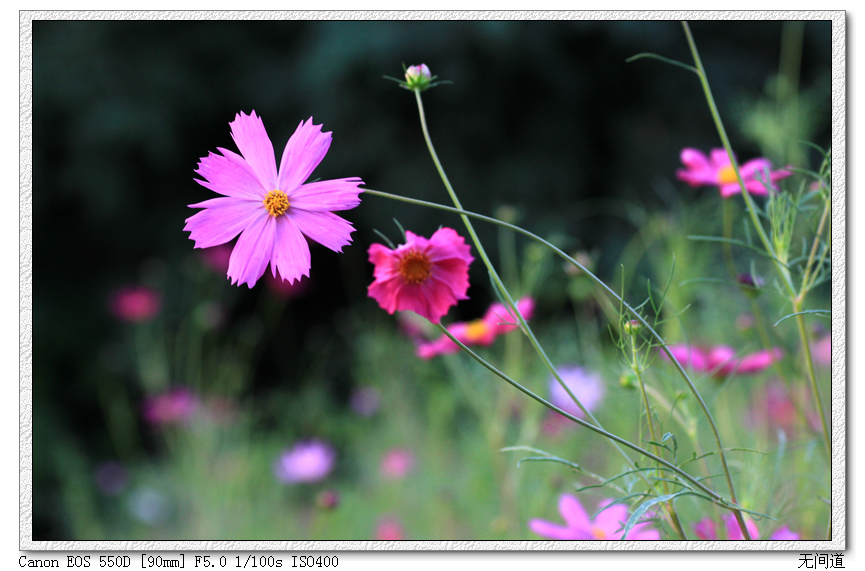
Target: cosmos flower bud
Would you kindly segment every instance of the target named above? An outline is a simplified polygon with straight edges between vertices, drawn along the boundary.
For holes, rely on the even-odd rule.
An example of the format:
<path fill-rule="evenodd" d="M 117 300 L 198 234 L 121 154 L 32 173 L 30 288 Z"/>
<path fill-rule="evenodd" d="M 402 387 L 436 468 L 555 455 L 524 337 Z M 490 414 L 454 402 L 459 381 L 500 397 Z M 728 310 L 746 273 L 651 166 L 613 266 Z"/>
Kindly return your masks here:
<path fill-rule="evenodd" d="M 406 83 L 409 89 L 422 91 L 428 88 L 432 80 L 432 76 L 430 70 L 425 64 L 424 64 L 410 66 L 405 73 Z"/>

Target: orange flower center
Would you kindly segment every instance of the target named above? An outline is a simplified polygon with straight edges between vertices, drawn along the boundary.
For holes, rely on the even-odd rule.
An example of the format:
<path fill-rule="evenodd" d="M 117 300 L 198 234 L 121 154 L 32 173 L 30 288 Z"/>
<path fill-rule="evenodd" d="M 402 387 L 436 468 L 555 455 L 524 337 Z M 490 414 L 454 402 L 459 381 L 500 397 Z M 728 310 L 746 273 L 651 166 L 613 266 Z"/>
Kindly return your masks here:
<path fill-rule="evenodd" d="M 284 214 L 290 205 L 288 198 L 286 193 L 280 190 L 273 190 L 267 193 L 263 201 L 265 207 L 269 214 L 275 217 Z"/>
<path fill-rule="evenodd" d="M 598 540 L 604 540 L 608 539 L 607 534 L 604 530 L 598 527 L 593 526 L 591 532 L 593 537 Z"/>
<path fill-rule="evenodd" d="M 735 170 L 732 164 L 730 164 L 718 170 L 718 180 L 719 184 L 732 184 L 738 182 L 736 175 Z"/>
<path fill-rule="evenodd" d="M 424 282 L 430 277 L 432 264 L 427 255 L 416 250 L 411 250 L 400 258 L 399 272 L 404 281 L 410 284 L 416 285 Z"/>
<path fill-rule="evenodd" d="M 479 319 L 468 323 L 466 329 L 466 335 L 469 341 L 476 342 L 482 338 L 487 333 L 488 329 L 486 324 L 483 320 Z"/>

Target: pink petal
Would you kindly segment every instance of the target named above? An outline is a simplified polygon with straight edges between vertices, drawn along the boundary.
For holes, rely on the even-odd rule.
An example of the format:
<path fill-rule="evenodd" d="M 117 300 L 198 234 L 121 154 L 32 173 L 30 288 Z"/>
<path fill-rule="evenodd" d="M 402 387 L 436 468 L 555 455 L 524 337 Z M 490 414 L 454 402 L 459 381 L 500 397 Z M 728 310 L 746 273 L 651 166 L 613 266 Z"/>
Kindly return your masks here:
<path fill-rule="evenodd" d="M 668 348 L 679 363 L 684 367 L 690 367 L 697 371 L 704 372 L 707 370 L 706 365 L 706 356 L 701 348 L 684 345 L 668 345 Z M 668 356 L 665 351 L 661 351 L 662 358 L 669 360 Z"/>
<path fill-rule="evenodd" d="M 569 528 L 560 526 L 544 520 L 536 519 L 531 519 L 528 525 L 529 529 L 536 534 L 549 539 L 563 540 L 591 539 L 586 533 L 577 533 Z"/>
<path fill-rule="evenodd" d="M 739 168 L 743 179 L 752 179 L 759 175 L 760 178 L 765 180 L 769 176 L 766 174 L 771 172 L 771 163 L 768 159 L 762 158 L 757 158 L 746 162 Z"/>
<path fill-rule="evenodd" d="M 351 209 L 360 204 L 359 194 L 364 191 L 357 186 L 364 183 L 359 177 L 320 181 L 304 184 L 290 194 L 289 199 L 293 207 L 310 211 L 337 211 Z"/>
<path fill-rule="evenodd" d="M 723 517 L 727 530 L 727 540 L 744 540 L 744 536 L 738 523 L 735 517 L 732 513 L 728 513 Z M 751 519 L 747 518 L 745 520 L 745 525 L 752 540 L 755 540 L 759 538 L 759 531 L 755 523 Z"/>
<path fill-rule="evenodd" d="M 276 231 L 276 220 L 268 215 L 262 215 L 254 220 L 243 232 L 237 242 L 230 258 L 228 273 L 233 285 L 247 283 L 249 288 L 253 287 L 256 282 L 263 274 L 271 258 Z"/>
<path fill-rule="evenodd" d="M 717 538 L 714 521 L 709 517 L 704 518 L 694 525 L 694 533 L 699 539 L 706 540 L 716 540 Z"/>
<path fill-rule="evenodd" d="M 342 247 L 351 243 L 350 235 L 354 230 L 351 223 L 330 212 L 310 212 L 292 208 L 289 218 L 300 230 L 303 234 L 315 241 L 336 252 L 342 252 Z"/>
<path fill-rule="evenodd" d="M 294 223 L 292 218 L 283 217 L 277 221 L 271 264 L 274 276 L 278 270 L 280 278 L 292 284 L 303 276 L 308 276 L 311 265 L 311 260 L 309 247 L 299 228 Z"/>
<path fill-rule="evenodd" d="M 266 192 L 252 168 L 241 156 L 226 149 L 219 149 L 223 154 L 210 153 L 201 159 L 195 172 L 207 180 L 194 179 L 204 187 L 223 195 L 262 201 Z"/>
<path fill-rule="evenodd" d="M 706 363 L 705 367 L 707 372 L 712 372 L 717 376 L 725 376 L 735 370 L 737 365 L 735 357 L 735 351 L 732 347 L 721 345 L 711 348 L 706 357 Z"/>
<path fill-rule="evenodd" d="M 681 163 L 686 166 L 688 170 L 695 171 L 700 171 L 713 170 L 706 155 L 700 150 L 692 148 L 683 148 L 680 154 Z"/>
<path fill-rule="evenodd" d="M 264 215 L 263 204 L 231 197 L 221 197 L 190 205 L 190 207 L 205 209 L 188 218 L 184 227 L 184 231 L 190 231 L 190 239 L 195 240 L 195 248 L 206 248 L 223 244 L 231 240 L 246 228 L 252 225 L 260 217 Z"/>
<path fill-rule="evenodd" d="M 451 258 L 457 258 L 469 265 L 474 259 L 470 254 L 470 247 L 465 241 L 463 237 L 456 233 L 453 229 L 444 227 L 438 230 L 431 236 L 427 250 L 427 254 L 434 263 L 440 260 Z"/>
<path fill-rule="evenodd" d="M 327 153 L 332 139 L 331 132 L 321 133 L 322 125 L 313 125 L 311 116 L 308 121 L 301 121 L 297 128 L 288 141 L 284 150 L 280 164 L 279 171 L 278 188 L 287 192 L 291 195 L 293 190 L 299 187 L 305 182 Z"/>
<path fill-rule="evenodd" d="M 370 263 L 374 264 L 374 278 L 377 280 L 390 280 L 398 277 L 399 269 L 397 257 L 394 254 L 395 251 L 388 248 L 381 244 L 375 243 L 368 248 L 368 258 Z"/>
<path fill-rule="evenodd" d="M 720 186 L 720 193 L 723 198 L 728 198 L 734 195 L 741 193 L 741 187 L 737 182 L 735 183 L 725 184 Z M 747 189 L 747 182 L 746 187 Z"/>
<path fill-rule="evenodd" d="M 721 148 L 716 148 L 711 151 L 711 161 L 716 169 L 721 169 L 726 166 L 731 165 L 731 161 L 725 149 Z"/>
<path fill-rule="evenodd" d="M 595 518 L 595 525 L 606 533 L 608 537 L 618 539 L 622 534 L 622 529 L 628 520 L 628 514 L 627 507 L 619 503 L 600 512 Z M 608 501 L 600 503 L 599 507 L 609 503 Z"/>
<path fill-rule="evenodd" d="M 582 531 L 591 537 L 591 523 L 587 514 L 578 499 L 572 495 L 568 494 L 561 494 L 559 502 L 559 511 L 567 524 L 569 529 Z"/>
<path fill-rule="evenodd" d="M 800 540 L 800 534 L 791 531 L 787 525 L 785 525 L 780 528 L 771 535 L 770 540 L 782 541 L 785 540 Z"/>
<path fill-rule="evenodd" d="M 737 372 L 743 374 L 760 372 L 770 367 L 776 361 L 781 359 L 783 353 L 779 348 L 775 348 L 769 351 L 765 350 L 744 357 L 739 364 Z"/>
<path fill-rule="evenodd" d="M 249 116 L 239 112 L 234 121 L 230 123 L 232 137 L 241 154 L 252 169 L 263 187 L 269 191 L 277 188 L 277 173 L 273 146 L 265 130 L 262 120 L 252 111 Z"/>

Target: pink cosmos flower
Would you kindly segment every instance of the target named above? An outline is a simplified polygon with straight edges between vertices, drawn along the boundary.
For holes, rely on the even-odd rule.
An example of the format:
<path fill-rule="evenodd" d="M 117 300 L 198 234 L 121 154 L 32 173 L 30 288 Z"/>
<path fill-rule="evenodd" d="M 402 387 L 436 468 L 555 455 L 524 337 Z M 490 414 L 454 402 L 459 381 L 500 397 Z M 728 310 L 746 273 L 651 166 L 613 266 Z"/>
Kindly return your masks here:
<path fill-rule="evenodd" d="M 304 183 L 326 154 L 331 143 L 331 132 L 321 132 L 321 125 L 313 125 L 312 118 L 301 122 L 287 143 L 277 171 L 273 147 L 261 120 L 253 111 L 249 116 L 239 112 L 230 124 L 232 136 L 241 154 L 222 148 L 200 160 L 196 173 L 205 179 L 195 181 L 222 196 L 189 206 L 204 209 L 186 220 L 185 231 L 189 231 L 197 249 L 225 244 L 240 234 L 229 261 L 228 276 L 233 284 L 246 284 L 251 288 L 264 273 L 269 262 L 274 278 L 278 272 L 282 279 L 292 282 L 310 274 L 310 249 L 304 236 L 338 253 L 351 241 L 352 224 L 331 212 L 354 208 L 360 203 L 358 186 L 364 182 L 358 177 Z"/>
<path fill-rule="evenodd" d="M 710 158 L 698 149 L 686 148 L 681 151 L 680 160 L 686 168 L 677 170 L 677 178 L 693 187 L 704 186 L 718 186 L 723 199 L 741 192 L 741 188 L 736 177 L 734 168 L 726 151 L 722 148 L 712 149 Z M 793 174 L 786 170 L 771 171 L 771 162 L 764 158 L 757 158 L 740 165 L 740 173 L 749 193 L 756 195 L 768 195 L 764 182 L 771 184 L 773 189 L 778 190 L 772 183 Z"/>
<path fill-rule="evenodd" d="M 474 321 L 454 323 L 446 328 L 459 341 L 468 346 L 476 345 L 485 346 L 491 345 L 498 336 L 519 328 L 519 322 L 504 304 L 496 302 L 492 304 L 483 317 Z M 430 359 L 439 355 L 459 352 L 461 348 L 443 333 L 439 338 L 433 341 L 420 343 L 417 348 L 416 354 L 423 359 Z M 534 300 L 527 297 L 520 299 L 517 303 L 517 309 L 526 321 L 532 318 L 534 307 Z"/>
<path fill-rule="evenodd" d="M 161 295 L 155 290 L 145 286 L 129 286 L 121 289 L 112 295 L 109 302 L 109 307 L 113 315 L 119 320 L 134 323 L 146 322 L 154 318 L 161 308 Z"/>
<path fill-rule="evenodd" d="M 380 244 L 372 244 L 368 251 L 369 261 L 374 264 L 374 281 L 368 288 L 368 295 L 376 300 L 380 306 L 391 314 L 398 310 L 408 310 L 413 311 L 435 323 L 439 323 L 441 318 L 459 300 L 468 299 L 466 293 L 469 286 L 468 268 L 473 259 L 466 241 L 451 228 L 441 228 L 428 239 L 406 231 L 406 243 L 392 250 Z"/>
<path fill-rule="evenodd" d="M 284 452 L 274 465 L 274 473 L 277 479 L 287 484 L 316 482 L 326 477 L 333 468 L 336 457 L 336 452 L 330 445 L 318 440 L 309 440 L 309 441 L 297 443 L 293 448 Z"/>
<path fill-rule="evenodd" d="M 577 498 L 569 494 L 562 494 L 559 501 L 559 512 L 567 525 L 561 526 L 541 519 L 532 519 L 529 523 L 529 529 L 536 534 L 550 539 L 561 540 L 618 540 L 622 535 L 622 531 L 629 518 L 626 506 L 617 504 L 600 512 L 594 520 L 590 520 Z M 650 528 L 650 523 L 637 523 L 630 531 L 626 539 L 631 540 L 659 540 L 660 536 L 658 531 Z M 603 500 L 598 507 L 603 507 L 610 504 L 613 500 Z"/>
<path fill-rule="evenodd" d="M 717 378 L 722 378 L 734 374 L 749 374 L 761 372 L 769 367 L 783 356 L 783 352 L 777 347 L 770 350 L 762 350 L 737 359 L 735 351 L 732 347 L 721 345 L 706 349 L 694 346 L 684 345 L 669 345 L 668 347 L 677 360 L 685 367 L 690 367 L 699 372 L 708 373 Z M 660 351 L 662 358 L 670 360 L 665 352 Z"/>
<path fill-rule="evenodd" d="M 723 516 L 724 526 L 726 533 L 725 537 L 719 537 L 715 522 L 710 518 L 704 518 L 694 525 L 694 532 L 697 537 L 703 540 L 712 541 L 719 540 L 744 540 L 744 536 L 735 517 L 731 512 Z M 800 539 L 799 534 L 791 531 L 788 526 L 784 525 L 773 533 L 769 539 L 777 541 L 784 540 L 796 540 Z M 759 539 L 759 530 L 756 524 L 749 518 L 745 516 L 745 525 L 752 540 Z"/>
<path fill-rule="evenodd" d="M 820 420 L 811 403 L 810 394 L 805 386 L 800 385 L 791 389 L 786 386 L 781 380 L 773 379 L 753 395 L 745 420 L 746 426 L 772 432 L 782 430 L 788 435 L 795 435 L 799 429 L 803 427 L 801 416 L 803 411 L 808 425 L 815 431 L 820 430 Z"/>
<path fill-rule="evenodd" d="M 387 452 L 381 461 L 380 468 L 381 473 L 385 478 L 394 480 L 403 478 L 410 473 L 414 466 L 415 462 L 415 456 L 410 450 L 403 448 L 395 448 Z"/>
<path fill-rule="evenodd" d="M 182 423 L 189 420 L 195 413 L 200 404 L 199 398 L 186 388 L 180 387 L 171 390 L 163 394 L 148 398 L 144 402 L 142 407 L 144 419 L 152 425 L 165 425 Z"/>

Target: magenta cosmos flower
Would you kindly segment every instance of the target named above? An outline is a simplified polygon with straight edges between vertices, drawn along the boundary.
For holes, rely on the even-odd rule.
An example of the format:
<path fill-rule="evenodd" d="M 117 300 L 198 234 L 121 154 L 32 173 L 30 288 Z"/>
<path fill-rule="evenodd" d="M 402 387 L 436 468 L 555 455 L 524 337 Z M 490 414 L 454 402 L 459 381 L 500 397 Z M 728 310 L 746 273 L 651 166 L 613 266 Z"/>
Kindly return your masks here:
<path fill-rule="evenodd" d="M 488 346 L 492 344 L 498 336 L 519 328 L 519 322 L 504 304 L 497 302 L 492 304 L 482 318 L 468 322 L 460 322 L 447 326 L 448 331 L 458 340 L 467 346 L 477 345 Z M 439 355 L 459 352 L 461 348 L 445 335 L 442 335 L 434 341 L 419 343 L 415 354 L 424 359 L 430 359 Z M 517 309 L 527 322 L 532 316 L 535 302 L 529 297 L 520 299 L 517 303 Z"/>
<path fill-rule="evenodd" d="M 724 149 L 713 149 L 709 157 L 699 150 L 691 148 L 686 148 L 681 151 L 680 160 L 686 168 L 677 170 L 677 178 L 693 187 L 704 186 L 718 186 L 723 199 L 741 192 L 741 188 L 736 177 L 735 171 L 727 153 Z M 783 170 L 771 171 L 771 162 L 764 158 L 757 158 L 740 165 L 740 173 L 749 193 L 756 195 L 768 195 L 764 182 L 771 184 L 773 189 L 777 190 L 773 183 L 778 180 L 793 175 L 790 171 Z"/>
<path fill-rule="evenodd" d="M 428 239 L 406 231 L 406 243 L 392 250 L 380 244 L 372 244 L 368 251 L 370 262 L 374 264 L 374 281 L 368 288 L 368 295 L 376 300 L 380 306 L 391 314 L 398 310 L 410 310 L 428 319 L 433 323 L 439 323 L 441 318 L 459 300 L 468 299 L 466 293 L 469 286 L 468 268 L 473 259 L 466 241 L 451 228 L 441 228 Z"/>
<path fill-rule="evenodd" d="M 338 253 L 351 241 L 352 224 L 331 212 L 355 208 L 359 203 L 361 178 L 347 178 L 304 183 L 326 154 L 331 143 L 331 132 L 321 132 L 321 125 L 313 125 L 312 118 L 301 122 L 287 143 L 277 170 L 274 149 L 261 120 L 253 111 L 249 116 L 240 112 L 230 124 L 232 136 L 241 154 L 221 148 L 200 160 L 196 173 L 205 179 L 195 181 L 222 196 L 189 206 L 204 209 L 186 220 L 185 231 L 189 231 L 196 248 L 206 248 L 226 243 L 240 234 L 229 261 L 228 276 L 233 284 L 246 284 L 251 288 L 264 273 L 269 262 L 274 277 L 278 274 L 291 283 L 310 273 L 310 249 L 304 236 Z"/>
<path fill-rule="evenodd" d="M 274 473 L 277 479 L 287 484 L 316 482 L 326 477 L 333 468 L 336 458 L 336 451 L 328 444 L 317 439 L 298 443 L 292 449 L 284 451 L 274 466 Z"/>
<path fill-rule="evenodd" d="M 694 526 L 694 532 L 699 539 L 712 541 L 717 540 L 744 540 L 744 536 L 733 514 L 729 513 L 723 516 L 726 537 L 720 537 L 716 529 L 716 525 L 714 521 L 708 517 L 701 520 Z M 781 541 L 782 540 L 796 540 L 800 539 L 799 534 L 791 531 L 787 525 L 785 525 L 778 529 L 770 536 L 769 540 Z M 745 517 L 745 525 L 752 540 L 759 540 L 759 530 L 755 523 L 750 518 Z"/>
<path fill-rule="evenodd" d="M 669 345 L 668 348 L 683 367 L 690 367 L 699 372 L 708 373 L 715 377 L 725 377 L 732 374 L 751 374 L 761 372 L 769 367 L 783 356 L 783 352 L 777 347 L 770 350 L 763 350 L 738 358 L 735 351 L 732 347 L 721 345 L 710 348 L 704 348 L 686 345 Z M 661 351 L 662 358 L 670 360 L 665 352 Z"/>
<path fill-rule="evenodd" d="M 559 511 L 566 524 L 564 527 L 541 519 L 532 519 L 529 523 L 529 529 L 536 534 L 550 539 L 561 540 L 617 540 L 621 538 L 623 529 L 628 520 L 627 508 L 623 505 L 617 504 L 602 511 L 591 521 L 577 498 L 569 494 L 564 494 L 560 496 Z M 631 540 L 659 540 L 660 536 L 658 531 L 650 528 L 650 523 L 639 523 L 631 528 L 626 539 Z M 604 500 L 598 506 L 602 507 L 609 505 L 612 500 Z"/>

